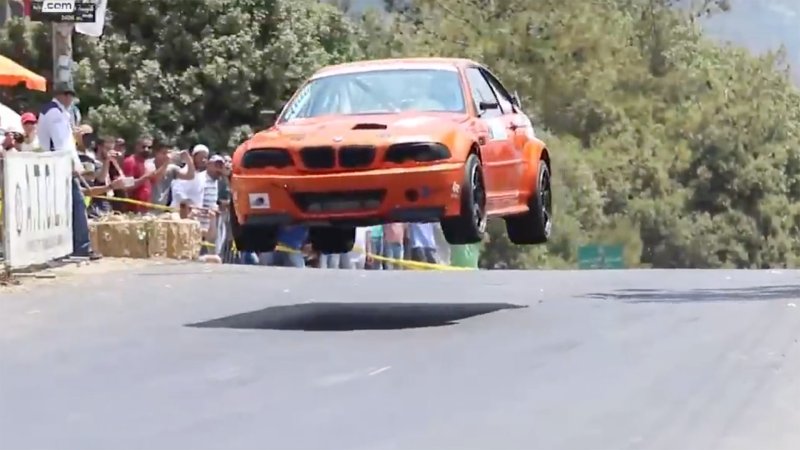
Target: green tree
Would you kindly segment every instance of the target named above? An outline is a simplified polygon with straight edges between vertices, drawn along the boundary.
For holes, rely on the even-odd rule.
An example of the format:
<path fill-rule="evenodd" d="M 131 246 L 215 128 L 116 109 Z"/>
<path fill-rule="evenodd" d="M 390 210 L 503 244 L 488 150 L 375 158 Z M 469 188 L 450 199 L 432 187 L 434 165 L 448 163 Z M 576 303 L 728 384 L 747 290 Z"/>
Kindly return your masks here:
<path fill-rule="evenodd" d="M 471 57 L 489 65 L 509 87 L 518 91 L 538 127 L 546 128 L 554 162 L 556 212 L 555 235 L 546 249 L 515 247 L 506 241 L 501 222 L 493 222 L 481 262 L 486 267 L 504 260 L 510 267 L 560 266 L 573 263 L 577 246 L 588 241 L 625 244 L 627 264 L 661 267 L 770 267 L 796 264 L 799 250 L 797 201 L 800 97 L 788 81 L 780 55 L 755 56 L 709 42 L 695 25 L 695 17 L 730 8 L 727 2 L 704 1 L 685 11 L 664 0 L 597 0 L 593 1 L 517 0 L 417 0 L 415 14 L 396 13 L 390 32 L 403 44 L 393 54 Z"/>
<path fill-rule="evenodd" d="M 319 67 L 360 57 L 360 29 L 343 15 L 335 6 L 311 0 L 186 0 L 178 2 L 167 0 L 129 0 L 115 4 L 103 37 L 98 39 L 75 35 L 76 84 L 85 118 L 106 133 L 118 134 L 130 139 L 143 131 L 184 146 L 203 141 L 217 151 L 230 151 L 247 135 L 266 126 L 261 112 L 274 109 L 287 99 L 302 80 Z M 41 45 L 49 34 L 47 28 L 37 24 L 25 25 L 18 22 L 6 27 L 2 41 L 14 51 L 0 50 L 41 73 L 49 74 L 50 60 L 49 44 Z"/>
<path fill-rule="evenodd" d="M 390 16 L 372 13 L 351 21 L 333 6 L 310 0 L 226 0 L 206 1 L 130 0 L 115 8 L 106 36 L 98 40 L 81 36 L 76 39 L 77 81 L 87 119 L 106 130 L 129 138 L 143 131 L 157 131 L 183 145 L 200 140 L 218 149 L 230 149 L 245 135 L 264 125 L 259 112 L 277 107 L 310 72 L 323 65 L 364 57 L 451 56 L 472 58 L 488 65 L 513 90 L 517 90 L 538 132 L 547 141 L 553 162 L 556 223 L 550 244 L 534 248 L 510 245 L 501 220 L 491 221 L 480 265 L 518 268 L 575 266 L 577 247 L 590 242 L 624 244 L 628 266 L 679 267 L 790 267 L 800 260 L 800 94 L 788 81 L 786 62 L 780 52 L 759 57 L 708 41 L 697 26 L 697 17 L 730 9 L 726 1 L 702 0 L 691 5 L 665 0 L 422 0 L 386 3 Z M 50 74 L 49 31 L 46 27 L 13 22 L 0 31 L 0 51 L 42 74 Z M 24 100 L 12 91 L 11 96 L 12 107 Z"/>

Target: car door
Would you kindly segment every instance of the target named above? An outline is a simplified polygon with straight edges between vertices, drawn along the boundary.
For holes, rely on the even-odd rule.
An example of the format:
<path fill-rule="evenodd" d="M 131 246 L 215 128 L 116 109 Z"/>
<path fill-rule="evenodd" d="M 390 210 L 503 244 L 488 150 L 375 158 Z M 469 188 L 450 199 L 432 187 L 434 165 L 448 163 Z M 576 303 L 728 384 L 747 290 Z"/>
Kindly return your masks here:
<path fill-rule="evenodd" d="M 483 131 L 484 142 L 480 144 L 487 187 L 487 205 L 489 209 L 503 208 L 502 197 L 509 194 L 508 191 L 512 184 L 505 178 L 508 167 L 508 160 L 512 154 L 512 136 L 504 121 L 503 114 L 499 102 L 487 80 L 483 75 L 479 67 L 471 66 L 464 69 L 478 116 L 478 120 Z"/>
<path fill-rule="evenodd" d="M 498 79 L 487 68 L 481 68 L 482 74 L 493 89 L 503 113 L 503 123 L 511 135 L 510 152 L 505 159 L 509 163 L 503 173 L 512 185 L 509 189 L 518 190 L 520 186 L 521 178 L 525 168 L 524 148 L 532 131 L 532 126 L 530 121 L 520 108 L 515 105 L 511 95 Z"/>

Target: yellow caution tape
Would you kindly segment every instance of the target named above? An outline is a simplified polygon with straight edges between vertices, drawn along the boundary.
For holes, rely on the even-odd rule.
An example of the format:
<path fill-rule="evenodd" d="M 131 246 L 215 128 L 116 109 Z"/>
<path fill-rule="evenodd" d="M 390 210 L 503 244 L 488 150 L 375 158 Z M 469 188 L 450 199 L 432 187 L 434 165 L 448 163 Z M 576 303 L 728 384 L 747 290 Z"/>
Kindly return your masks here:
<path fill-rule="evenodd" d="M 472 268 L 453 266 L 442 264 L 438 264 L 408 260 L 391 258 L 366 252 L 361 246 L 354 246 L 353 250 L 365 255 L 366 257 L 381 261 L 388 262 L 400 266 L 420 270 L 448 270 L 453 271 L 476 270 Z M 95 198 L 137 205 L 159 210 L 173 212 L 178 211 L 178 208 L 144 202 L 137 200 L 126 198 L 102 196 L 85 196 L 88 198 Z M 302 253 L 302 252 L 279 243 L 274 250 L 289 253 Z M 203 242 L 200 244 L 205 247 L 212 248 L 216 247 L 215 243 Z M 236 251 L 235 243 L 233 243 L 233 250 Z M 192 209 L 204 209 L 195 207 Z"/>
<path fill-rule="evenodd" d="M 475 270 L 471 268 L 453 266 L 408 260 L 391 258 L 366 252 L 359 246 L 354 246 L 353 250 L 375 260 L 387 262 L 401 266 L 421 270 Z M 287 253 L 302 253 L 301 251 L 279 244 L 275 248 L 276 251 L 281 251 Z"/>
<path fill-rule="evenodd" d="M 131 204 L 141 206 L 147 207 L 152 209 L 156 209 L 164 211 L 176 212 L 180 209 L 176 208 L 163 205 L 153 204 L 148 202 L 144 202 L 137 200 L 126 198 L 119 197 L 99 196 L 86 196 L 87 199 L 92 199 L 92 198 L 105 200 Z"/>

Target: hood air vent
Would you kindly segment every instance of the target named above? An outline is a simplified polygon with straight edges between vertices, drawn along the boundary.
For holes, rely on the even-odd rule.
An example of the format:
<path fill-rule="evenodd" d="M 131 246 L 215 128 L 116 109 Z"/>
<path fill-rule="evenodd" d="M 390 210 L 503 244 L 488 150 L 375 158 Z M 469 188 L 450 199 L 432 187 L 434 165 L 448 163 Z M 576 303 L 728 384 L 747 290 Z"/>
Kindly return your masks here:
<path fill-rule="evenodd" d="M 388 128 L 387 125 L 383 124 L 375 123 L 360 123 L 355 125 L 352 129 L 353 130 L 384 130 Z"/>

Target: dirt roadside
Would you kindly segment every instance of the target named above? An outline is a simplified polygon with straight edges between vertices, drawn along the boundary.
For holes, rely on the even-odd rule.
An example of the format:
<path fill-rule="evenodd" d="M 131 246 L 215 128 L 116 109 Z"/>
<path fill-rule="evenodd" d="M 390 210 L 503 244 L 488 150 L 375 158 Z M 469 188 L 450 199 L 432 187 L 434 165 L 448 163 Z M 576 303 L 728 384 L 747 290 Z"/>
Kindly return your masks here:
<path fill-rule="evenodd" d="M 104 258 L 97 261 L 82 261 L 63 263 L 56 266 L 32 273 L 14 274 L 9 278 L 4 275 L 0 274 L 0 296 L 4 293 L 18 292 L 37 288 L 37 287 L 59 283 L 74 283 L 85 277 L 123 271 L 127 271 L 156 266 L 170 264 L 189 263 L 167 259 L 144 259 L 122 258 Z"/>

